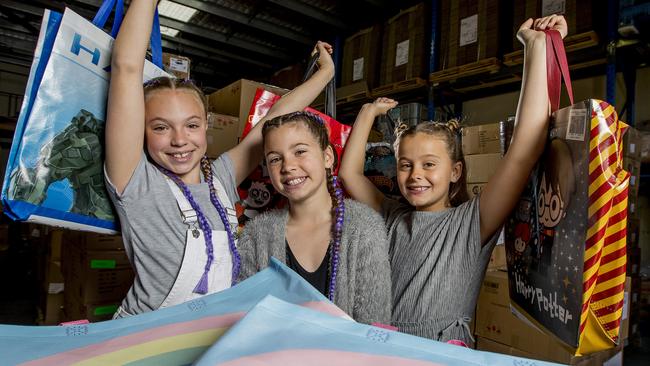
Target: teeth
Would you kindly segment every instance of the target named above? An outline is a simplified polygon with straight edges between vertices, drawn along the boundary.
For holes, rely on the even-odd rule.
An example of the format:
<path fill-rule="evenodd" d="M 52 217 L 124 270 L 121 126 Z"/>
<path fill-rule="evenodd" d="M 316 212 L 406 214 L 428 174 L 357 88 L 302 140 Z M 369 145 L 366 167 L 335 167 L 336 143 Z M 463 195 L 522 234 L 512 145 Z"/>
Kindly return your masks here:
<path fill-rule="evenodd" d="M 295 185 L 302 183 L 305 179 L 304 177 L 300 177 L 302 178 L 298 178 L 292 179 L 286 182 L 286 184 L 290 186 Z"/>
<path fill-rule="evenodd" d="M 410 187 L 410 189 L 416 191 L 420 192 L 425 190 L 429 187 Z"/>
<path fill-rule="evenodd" d="M 183 158 L 187 157 L 190 153 L 188 152 L 184 152 L 186 153 L 176 153 L 172 155 L 175 158 Z"/>

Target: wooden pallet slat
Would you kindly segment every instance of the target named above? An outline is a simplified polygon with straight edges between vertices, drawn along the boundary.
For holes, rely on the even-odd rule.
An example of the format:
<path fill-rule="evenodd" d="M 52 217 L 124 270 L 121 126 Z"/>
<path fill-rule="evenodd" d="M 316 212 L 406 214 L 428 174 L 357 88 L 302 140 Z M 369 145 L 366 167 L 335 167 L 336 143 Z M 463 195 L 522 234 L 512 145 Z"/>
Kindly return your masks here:
<path fill-rule="evenodd" d="M 433 83 L 438 83 L 455 80 L 465 77 L 481 74 L 492 74 L 498 72 L 501 68 L 501 62 L 495 57 L 464 65 L 455 67 L 448 69 L 435 72 L 430 75 L 430 81 Z"/>
<path fill-rule="evenodd" d="M 567 53 L 591 47 L 598 45 L 599 41 L 598 34 L 594 31 L 591 31 L 569 36 L 564 39 L 565 50 Z M 523 50 L 520 50 L 504 55 L 503 59 L 504 59 L 503 63 L 507 66 L 515 66 L 523 63 Z"/>
<path fill-rule="evenodd" d="M 427 86 L 427 81 L 423 79 L 419 78 L 413 78 L 393 83 L 373 89 L 371 94 L 373 98 L 374 98 L 391 94 L 398 93 L 420 88 Z"/>

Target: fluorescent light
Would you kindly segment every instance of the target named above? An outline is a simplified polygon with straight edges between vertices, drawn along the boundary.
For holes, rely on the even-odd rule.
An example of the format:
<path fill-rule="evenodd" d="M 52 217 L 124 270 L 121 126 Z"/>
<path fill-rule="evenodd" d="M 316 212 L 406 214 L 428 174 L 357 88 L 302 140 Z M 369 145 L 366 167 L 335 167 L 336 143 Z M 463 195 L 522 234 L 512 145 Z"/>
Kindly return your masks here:
<path fill-rule="evenodd" d="M 162 35 L 170 36 L 171 37 L 175 37 L 179 32 L 179 30 L 172 28 L 171 28 L 164 26 L 160 26 L 160 30 Z"/>
<path fill-rule="evenodd" d="M 166 0 L 162 0 L 158 6 L 158 10 L 160 15 L 174 19 L 184 22 L 188 22 L 188 21 L 198 10 L 184 5 L 183 5 Z"/>

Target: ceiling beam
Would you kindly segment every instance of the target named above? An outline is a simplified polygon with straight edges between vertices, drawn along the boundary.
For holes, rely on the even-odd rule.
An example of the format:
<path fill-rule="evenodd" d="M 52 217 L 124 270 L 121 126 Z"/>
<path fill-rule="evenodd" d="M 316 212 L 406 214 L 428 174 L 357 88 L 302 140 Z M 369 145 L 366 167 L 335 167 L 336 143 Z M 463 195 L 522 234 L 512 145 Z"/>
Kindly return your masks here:
<path fill-rule="evenodd" d="M 340 18 L 330 13 L 323 10 L 295 0 L 269 0 L 269 2 L 286 9 L 326 24 L 330 27 L 333 27 L 341 31 L 348 31 L 350 30 L 347 24 L 343 22 Z"/>
<path fill-rule="evenodd" d="M 261 19 L 257 19 L 246 14 L 212 3 L 196 0 L 171 0 L 171 1 L 194 8 L 199 10 L 260 31 L 273 34 L 273 35 L 298 42 L 306 45 L 310 45 L 314 43 L 313 39 L 296 32 L 289 29 Z"/>
<path fill-rule="evenodd" d="M 270 69 L 273 68 L 273 65 L 255 59 L 242 56 L 237 54 L 211 47 L 199 42 L 196 42 L 182 38 L 176 37 L 163 36 L 164 39 L 170 42 L 204 51 L 215 55 L 235 60 L 262 68 Z"/>

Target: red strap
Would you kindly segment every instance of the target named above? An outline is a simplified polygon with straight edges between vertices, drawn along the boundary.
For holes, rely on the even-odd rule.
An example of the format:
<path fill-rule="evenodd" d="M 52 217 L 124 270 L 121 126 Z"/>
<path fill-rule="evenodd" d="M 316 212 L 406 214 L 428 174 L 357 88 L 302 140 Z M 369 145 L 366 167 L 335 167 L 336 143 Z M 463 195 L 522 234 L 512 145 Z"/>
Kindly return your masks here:
<path fill-rule="evenodd" d="M 559 110 L 561 89 L 561 79 L 563 78 L 571 104 L 574 104 L 572 87 L 566 54 L 560 33 L 556 30 L 546 30 L 546 50 L 547 72 L 547 78 L 549 98 L 552 112 Z"/>

